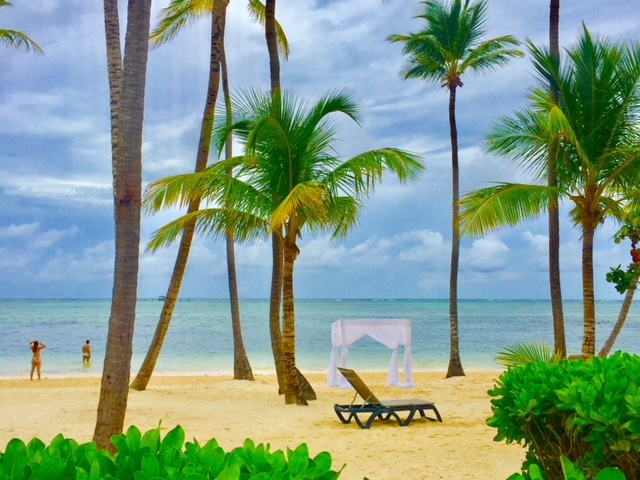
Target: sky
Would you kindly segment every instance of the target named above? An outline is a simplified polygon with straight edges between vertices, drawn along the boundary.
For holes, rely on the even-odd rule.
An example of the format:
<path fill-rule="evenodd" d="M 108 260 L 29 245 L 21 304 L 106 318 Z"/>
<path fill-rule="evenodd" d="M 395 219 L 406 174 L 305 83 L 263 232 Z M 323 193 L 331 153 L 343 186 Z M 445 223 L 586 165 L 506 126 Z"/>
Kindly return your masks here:
<path fill-rule="evenodd" d="M 297 298 L 448 298 L 451 237 L 451 173 L 447 91 L 436 84 L 401 79 L 402 46 L 384 41 L 390 34 L 408 34 L 421 29 L 418 0 L 278 0 L 277 15 L 291 46 L 290 59 L 281 63 L 282 85 L 310 102 L 335 89 L 346 89 L 360 102 L 361 126 L 337 118 L 340 129 L 336 150 L 345 159 L 364 151 L 384 147 L 402 148 L 422 155 L 426 169 L 419 181 L 401 185 L 388 176 L 365 204 L 359 223 L 339 244 L 322 235 L 305 234 L 299 243 L 301 252 L 296 263 L 295 288 Z M 0 28 L 24 31 L 44 49 L 43 56 L 0 48 L 0 298 L 110 298 L 113 285 L 114 228 L 108 92 L 102 2 L 81 0 L 13 0 L 13 6 L 0 9 Z M 148 67 L 143 156 L 144 185 L 163 177 L 193 170 L 207 81 L 209 56 L 209 21 L 202 21 L 180 34 L 173 42 L 151 50 Z M 460 258 L 459 299 L 548 299 L 547 219 L 542 217 L 477 239 L 463 238 Z M 528 55 L 499 70 L 480 76 L 468 71 L 457 94 L 461 193 L 496 182 L 532 180 L 507 161 L 483 151 L 483 139 L 491 123 L 525 105 L 534 77 Z M 269 90 L 268 58 L 262 27 L 250 19 L 243 1 L 233 0 L 228 9 L 226 43 L 232 89 L 253 88 Z M 622 42 L 638 41 L 640 17 L 624 0 L 561 2 L 560 47 L 569 48 L 581 34 L 583 21 L 591 32 Z M 548 0 L 489 0 L 487 38 L 509 35 L 541 45 L 548 45 Z M 224 242 L 199 237 L 194 243 L 181 293 L 182 298 L 226 298 L 228 293 Z M 143 218 L 138 297 L 153 298 L 165 294 L 175 259 L 175 245 L 150 254 L 144 249 L 153 231 L 182 213 L 174 210 Z M 241 298 L 268 298 L 270 285 L 272 247 L 266 242 L 236 247 L 239 289 Z M 621 298 L 604 277 L 610 267 L 629 264 L 629 246 L 612 242 L 617 225 L 606 222 L 599 230 L 595 243 L 596 297 L 604 300 Z M 564 207 L 561 212 L 561 273 L 564 299 L 581 299 L 581 240 Z M 169 0 L 153 2 L 152 27 L 157 24 L 159 12 Z M 122 32 L 126 22 L 125 1 L 120 1 Z"/>

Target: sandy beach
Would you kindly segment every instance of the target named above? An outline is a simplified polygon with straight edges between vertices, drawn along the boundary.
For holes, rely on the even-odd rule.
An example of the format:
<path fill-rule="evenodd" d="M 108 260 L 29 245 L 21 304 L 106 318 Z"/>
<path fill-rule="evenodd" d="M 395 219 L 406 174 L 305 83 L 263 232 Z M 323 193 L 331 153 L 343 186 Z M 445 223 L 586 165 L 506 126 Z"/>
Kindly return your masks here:
<path fill-rule="evenodd" d="M 488 392 L 499 372 L 492 371 L 468 372 L 466 377 L 445 379 L 442 372 L 414 372 L 415 388 L 407 389 L 386 386 L 386 373 L 363 372 L 361 376 L 380 398 L 419 398 L 433 400 L 442 415 L 444 423 L 416 419 L 409 427 L 399 427 L 396 422 L 376 422 L 370 430 L 362 430 L 354 423 L 343 425 L 332 410 L 335 403 L 351 403 L 354 391 L 327 386 L 326 374 L 307 374 L 319 398 L 305 407 L 284 404 L 284 399 L 277 395 L 275 375 L 259 375 L 254 382 L 232 380 L 230 376 L 180 377 L 156 376 L 145 392 L 130 392 L 126 426 L 134 424 L 144 431 L 156 427 L 161 420 L 163 428 L 170 429 L 177 425 L 183 425 L 188 440 L 195 438 L 202 443 L 214 437 L 226 451 L 241 445 L 246 438 L 271 445 L 272 451 L 308 443 L 311 455 L 324 451 L 331 452 L 335 470 L 346 464 L 340 480 L 427 479 L 504 479 L 518 470 L 525 455 L 522 447 L 494 442 L 495 430 L 486 426 L 485 421 L 491 414 Z M 100 378 L 45 378 L 41 381 L 17 380 L 0 380 L 0 451 L 12 437 L 27 441 L 36 436 L 47 443 L 59 433 L 81 442 L 90 441 L 95 423 Z"/>

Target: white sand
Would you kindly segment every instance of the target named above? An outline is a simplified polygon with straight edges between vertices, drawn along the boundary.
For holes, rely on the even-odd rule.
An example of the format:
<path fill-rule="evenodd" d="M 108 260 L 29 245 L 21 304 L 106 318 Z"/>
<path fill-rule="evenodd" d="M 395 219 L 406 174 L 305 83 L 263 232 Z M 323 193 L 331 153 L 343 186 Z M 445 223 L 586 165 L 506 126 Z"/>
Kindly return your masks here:
<path fill-rule="evenodd" d="M 340 480 L 437 479 L 504 479 L 519 470 L 525 451 L 519 446 L 494 442 L 495 430 L 484 423 L 492 413 L 488 393 L 498 372 L 469 372 L 466 377 L 445 379 L 442 372 L 414 372 L 416 388 L 405 389 L 386 387 L 386 374 L 362 372 L 361 376 L 379 398 L 419 398 L 433 401 L 443 417 L 444 423 L 416 419 L 409 427 L 399 427 L 395 421 L 375 422 L 370 430 L 362 430 L 354 423 L 343 425 L 332 410 L 335 403 L 351 403 L 353 391 L 326 386 L 326 374 L 307 375 L 319 398 L 306 407 L 284 404 L 284 397 L 278 396 L 275 375 L 260 375 L 254 382 L 233 380 L 229 377 L 154 377 L 145 392 L 130 392 L 126 426 L 133 424 L 143 431 L 156 427 L 160 421 L 167 430 L 177 425 L 183 425 L 188 440 L 195 438 L 202 443 L 214 437 L 227 452 L 240 445 L 249 437 L 257 443 L 270 443 L 272 451 L 307 443 L 312 456 L 322 451 L 331 452 L 335 470 L 346 464 Z M 98 378 L 45 379 L 41 380 L 0 380 L 0 451 L 4 451 L 7 441 L 16 437 L 27 441 L 36 436 L 48 443 L 58 432 L 81 443 L 91 440 L 95 424 L 100 382 Z"/>

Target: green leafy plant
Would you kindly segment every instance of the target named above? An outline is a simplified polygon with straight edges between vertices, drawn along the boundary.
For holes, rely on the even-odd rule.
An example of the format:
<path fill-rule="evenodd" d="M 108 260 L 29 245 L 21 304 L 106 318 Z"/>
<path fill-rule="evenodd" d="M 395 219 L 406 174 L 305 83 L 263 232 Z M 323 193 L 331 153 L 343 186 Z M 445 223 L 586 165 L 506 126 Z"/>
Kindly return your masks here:
<path fill-rule="evenodd" d="M 614 241 L 618 244 L 627 239 L 631 241 L 631 247 L 630 254 L 633 260 L 624 271 L 620 265 L 617 267 L 611 267 L 609 272 L 606 275 L 606 280 L 614 285 L 617 291 L 622 294 L 630 289 L 636 288 L 637 281 L 640 276 L 640 250 L 636 247 L 640 240 L 640 208 L 636 208 L 627 214 L 625 218 L 625 223 L 614 236 Z"/>
<path fill-rule="evenodd" d="M 586 480 L 584 473 L 577 469 L 567 457 L 561 456 L 561 462 L 564 480 Z M 507 480 L 548 480 L 548 477 L 545 476 L 539 466 L 535 464 L 531 464 L 527 473 L 526 476 L 517 473 L 509 477 Z M 594 480 L 626 480 L 625 476 L 618 468 L 608 467 L 599 472 L 596 476 Z"/>
<path fill-rule="evenodd" d="M 337 471 L 332 470 L 332 459 L 329 453 L 323 452 L 312 458 L 305 443 L 285 454 L 279 450 L 272 453 L 268 444 L 256 444 L 248 438 L 243 445 L 226 454 L 214 438 L 201 446 L 196 440 L 185 443 L 185 434 L 182 426 L 177 426 L 161 438 L 160 426 L 143 434 L 134 425 L 124 433 L 111 438 L 118 452 L 112 456 L 107 451 L 99 451 L 94 443 L 79 444 L 58 434 L 47 447 L 40 439 L 35 438 L 25 445 L 21 439 L 11 439 L 4 452 L 0 452 L 0 480 L 60 480 L 64 479 L 91 480 L 245 480 L 298 480 L 336 480 L 344 467 Z"/>
<path fill-rule="evenodd" d="M 597 472 L 607 467 L 618 467 L 627 478 L 638 478 L 640 471 L 640 392 L 638 384 L 640 377 L 640 357 L 619 352 L 609 357 L 558 363 L 554 362 L 531 362 L 512 368 L 502 374 L 490 392 L 493 415 L 486 422 L 498 430 L 495 440 L 522 444 L 527 450 L 527 456 L 521 471 L 526 472 L 532 464 L 537 465 L 546 478 L 553 480 L 563 478 L 562 456 L 567 456 L 588 479 L 596 478 Z"/>

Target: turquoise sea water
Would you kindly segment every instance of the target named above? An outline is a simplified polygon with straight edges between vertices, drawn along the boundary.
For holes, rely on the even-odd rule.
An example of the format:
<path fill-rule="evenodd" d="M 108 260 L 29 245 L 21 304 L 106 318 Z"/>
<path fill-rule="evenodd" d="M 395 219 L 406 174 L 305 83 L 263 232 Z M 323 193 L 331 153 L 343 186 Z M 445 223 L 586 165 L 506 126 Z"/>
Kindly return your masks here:
<path fill-rule="evenodd" d="M 37 338 L 48 346 L 43 355 L 44 377 L 99 376 L 102 370 L 110 307 L 110 300 L 0 300 L 0 377 L 28 377 L 30 365 L 29 342 Z M 331 351 L 330 329 L 332 322 L 341 319 L 372 318 L 399 318 L 412 320 L 414 370 L 446 370 L 449 352 L 449 331 L 448 300 L 327 300 L 297 299 L 296 304 L 297 362 L 302 371 L 326 372 Z M 549 301 L 508 301 L 464 300 L 459 302 L 460 344 L 463 367 L 468 370 L 499 368 L 495 361 L 496 354 L 506 346 L 523 341 L 545 341 L 551 344 L 553 336 Z M 156 370 L 157 374 L 232 374 L 233 345 L 228 300 L 183 300 L 178 303 Z M 274 372 L 269 337 L 267 300 L 242 300 L 241 309 L 245 345 L 255 374 Z M 162 307 L 162 301 L 142 300 L 138 303 L 132 369 L 134 375 L 145 355 Z M 350 348 L 349 365 L 361 370 L 387 370 L 391 351 L 366 337 Z M 579 353 L 582 339 L 582 302 L 569 300 L 564 304 L 569 353 Z M 640 309 L 633 307 L 615 348 L 640 354 Z M 617 318 L 621 301 L 604 301 L 597 304 L 597 347 L 603 344 Z M 83 367 L 81 349 L 87 338 L 92 341 L 93 359 L 91 367 Z"/>

